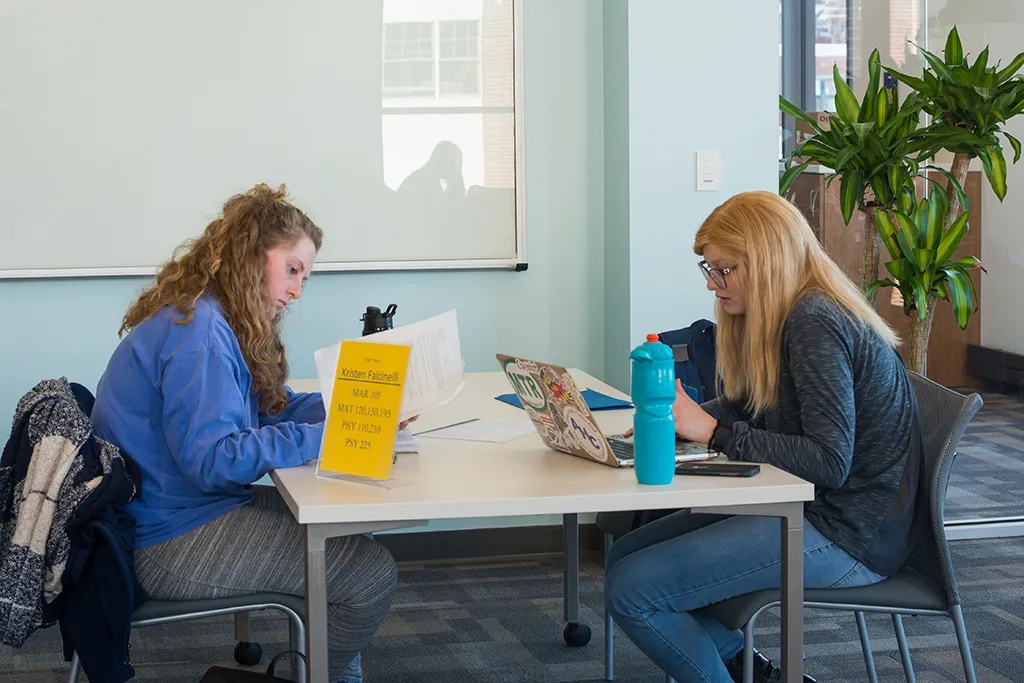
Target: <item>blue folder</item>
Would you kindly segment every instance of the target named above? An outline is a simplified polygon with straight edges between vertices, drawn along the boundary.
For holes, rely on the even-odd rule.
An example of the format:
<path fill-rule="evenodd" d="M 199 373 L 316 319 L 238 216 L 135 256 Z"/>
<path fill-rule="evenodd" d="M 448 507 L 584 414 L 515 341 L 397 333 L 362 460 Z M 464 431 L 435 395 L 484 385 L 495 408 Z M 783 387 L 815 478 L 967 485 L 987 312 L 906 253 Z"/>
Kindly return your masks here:
<path fill-rule="evenodd" d="M 590 389 L 585 389 L 581 393 L 588 407 L 592 411 L 612 410 L 621 409 L 630 409 L 634 407 L 631 402 L 618 399 Z M 512 393 L 497 396 L 496 399 L 509 404 L 518 408 L 522 408 L 522 403 L 518 396 Z"/>

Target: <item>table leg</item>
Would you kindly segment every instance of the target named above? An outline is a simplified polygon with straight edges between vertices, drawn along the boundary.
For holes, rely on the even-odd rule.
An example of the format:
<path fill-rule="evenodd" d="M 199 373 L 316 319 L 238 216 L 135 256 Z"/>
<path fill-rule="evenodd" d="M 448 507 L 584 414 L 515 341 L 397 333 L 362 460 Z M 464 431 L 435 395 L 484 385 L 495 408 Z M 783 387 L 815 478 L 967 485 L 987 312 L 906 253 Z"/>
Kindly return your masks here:
<path fill-rule="evenodd" d="M 587 645 L 591 637 L 591 632 L 588 625 L 579 623 L 579 535 L 578 514 L 563 514 L 563 550 L 564 562 L 563 579 L 564 617 L 566 624 L 563 633 L 563 638 L 568 645 L 576 647 Z"/>
<path fill-rule="evenodd" d="M 325 550 L 325 538 L 318 526 L 306 525 L 306 626 L 307 675 L 309 683 L 328 683 L 327 606 Z"/>
<path fill-rule="evenodd" d="M 328 676 L 327 605 L 325 541 L 330 538 L 371 533 L 379 531 L 424 526 L 428 522 L 424 520 L 403 520 L 401 521 L 304 524 L 306 552 L 305 572 L 306 590 L 306 647 L 308 683 L 329 683 Z"/>
<path fill-rule="evenodd" d="M 782 629 L 781 633 L 782 659 L 781 664 L 785 683 L 802 683 L 803 675 L 803 504 L 786 506 L 790 513 L 781 518 L 782 532 L 782 584 L 781 588 L 782 612 Z"/>
<path fill-rule="evenodd" d="M 802 683 L 803 675 L 803 502 L 780 504 L 760 504 L 691 508 L 693 513 L 703 513 L 755 516 L 769 516 L 781 518 L 781 549 L 782 569 L 781 599 L 782 625 L 781 636 L 782 652 L 781 665 L 784 683 Z"/>
<path fill-rule="evenodd" d="M 579 607 L 579 583 L 578 579 L 579 559 L 579 537 L 578 514 L 564 514 L 563 519 L 563 546 L 564 568 L 563 574 L 564 620 L 568 623 L 577 623 Z"/>

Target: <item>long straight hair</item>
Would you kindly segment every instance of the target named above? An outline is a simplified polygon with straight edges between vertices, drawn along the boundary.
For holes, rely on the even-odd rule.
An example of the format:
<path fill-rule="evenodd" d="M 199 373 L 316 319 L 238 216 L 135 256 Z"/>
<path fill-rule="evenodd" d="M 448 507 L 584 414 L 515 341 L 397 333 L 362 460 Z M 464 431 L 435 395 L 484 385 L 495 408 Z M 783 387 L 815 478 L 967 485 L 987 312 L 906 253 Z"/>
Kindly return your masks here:
<path fill-rule="evenodd" d="M 746 290 L 746 313 L 741 315 L 727 314 L 720 302 L 716 302 L 716 373 L 727 398 L 758 414 L 777 405 L 783 325 L 796 301 L 811 289 L 821 290 L 835 301 L 847 316 L 869 327 L 893 348 L 900 344 L 897 335 L 868 303 L 863 293 L 825 252 L 801 212 L 782 197 L 766 190 L 738 194 L 717 207 L 700 226 L 695 239 L 694 252 L 701 256 L 709 244 L 726 255 L 740 266 L 729 278 L 739 278 Z"/>

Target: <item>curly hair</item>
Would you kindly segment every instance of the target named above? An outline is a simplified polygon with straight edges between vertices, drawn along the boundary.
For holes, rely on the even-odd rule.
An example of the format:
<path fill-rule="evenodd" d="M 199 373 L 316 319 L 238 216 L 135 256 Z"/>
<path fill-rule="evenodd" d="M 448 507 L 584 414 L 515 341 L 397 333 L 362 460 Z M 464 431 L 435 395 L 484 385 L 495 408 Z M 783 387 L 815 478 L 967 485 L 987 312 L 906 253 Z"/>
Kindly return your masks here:
<path fill-rule="evenodd" d="M 265 290 L 267 252 L 275 247 L 294 244 L 304 236 L 310 238 L 319 252 L 324 234 L 303 212 L 288 201 L 284 184 L 275 189 L 260 183 L 247 192 L 233 196 L 224 204 L 221 215 L 208 225 L 202 235 L 179 246 L 170 260 L 159 269 L 155 280 L 129 308 L 123 319 L 119 335 L 132 330 L 165 306 L 174 305 L 185 317 L 176 324 L 192 323 L 195 303 L 207 290 L 217 299 L 239 343 L 243 357 L 251 374 L 261 410 L 268 414 L 279 413 L 286 405 L 285 383 L 288 367 L 279 327 L 281 314 L 269 318 Z"/>

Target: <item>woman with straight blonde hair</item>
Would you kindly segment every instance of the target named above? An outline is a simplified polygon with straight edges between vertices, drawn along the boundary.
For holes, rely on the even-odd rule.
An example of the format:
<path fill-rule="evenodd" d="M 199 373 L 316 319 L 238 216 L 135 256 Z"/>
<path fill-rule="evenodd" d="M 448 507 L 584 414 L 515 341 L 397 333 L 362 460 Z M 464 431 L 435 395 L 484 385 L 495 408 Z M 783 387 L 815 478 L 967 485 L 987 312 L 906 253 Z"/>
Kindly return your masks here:
<path fill-rule="evenodd" d="M 714 210 L 697 232 L 694 247 L 709 290 L 716 295 L 717 374 L 724 392 L 717 400 L 697 406 L 679 386 L 674 411 L 677 432 L 682 438 L 705 443 L 731 460 L 770 464 L 815 484 L 815 499 L 804 508 L 804 582 L 809 589 L 866 586 L 896 573 L 907 559 L 913 541 L 914 507 L 920 472 L 921 444 L 917 405 L 910 379 L 895 349 L 899 340 L 852 282 L 825 253 L 799 210 L 771 192 L 746 192 L 733 197 Z M 781 587 L 780 524 L 773 518 L 697 515 L 684 512 L 669 515 L 636 529 L 614 544 L 606 561 L 605 604 L 616 622 L 643 651 L 680 683 L 740 681 L 743 635 L 727 629 L 702 610 L 709 605 L 751 591 Z M 777 681 L 781 673 L 769 660 L 755 655 L 755 680 Z"/>

